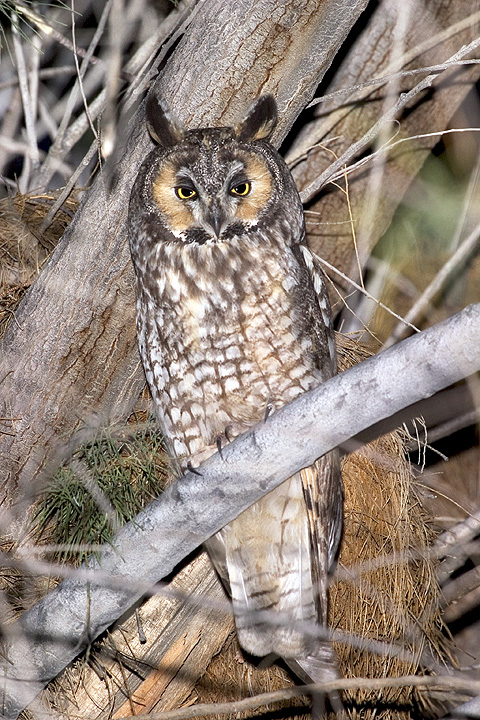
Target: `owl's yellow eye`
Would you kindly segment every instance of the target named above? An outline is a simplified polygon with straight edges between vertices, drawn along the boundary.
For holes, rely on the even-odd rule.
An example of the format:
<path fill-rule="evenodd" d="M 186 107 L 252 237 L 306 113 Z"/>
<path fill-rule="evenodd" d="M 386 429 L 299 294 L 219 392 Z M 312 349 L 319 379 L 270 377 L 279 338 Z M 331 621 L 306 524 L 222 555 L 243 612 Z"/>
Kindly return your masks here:
<path fill-rule="evenodd" d="M 193 188 L 187 187 L 176 187 L 175 192 L 178 198 L 182 200 L 186 200 L 195 198 L 197 196 L 197 192 Z"/>
<path fill-rule="evenodd" d="M 251 187 L 250 183 L 248 182 L 244 182 L 239 184 L 232 187 L 231 186 L 230 192 L 232 195 L 241 196 L 243 197 L 249 194 Z"/>

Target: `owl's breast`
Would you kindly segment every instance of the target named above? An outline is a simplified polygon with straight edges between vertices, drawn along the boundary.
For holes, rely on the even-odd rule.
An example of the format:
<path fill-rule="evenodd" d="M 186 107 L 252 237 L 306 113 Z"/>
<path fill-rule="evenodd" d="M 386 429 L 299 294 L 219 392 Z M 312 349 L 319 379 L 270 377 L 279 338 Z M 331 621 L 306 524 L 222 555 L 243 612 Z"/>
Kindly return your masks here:
<path fill-rule="evenodd" d="M 230 272 L 201 274 L 201 268 L 196 267 L 197 275 L 193 275 L 190 261 L 182 271 L 178 263 L 165 272 L 163 291 L 149 307 L 149 317 L 145 319 L 143 334 L 139 332 L 144 363 L 156 388 L 156 408 L 162 428 L 178 458 L 190 458 L 195 464 L 216 450 L 216 439 L 226 434 L 230 437 L 237 435 L 261 420 L 269 407 L 277 408 L 320 382 L 313 355 L 312 340 L 299 320 L 301 314 L 296 305 L 298 294 L 294 292 L 296 279 L 284 258 L 274 258 L 241 275 L 235 272 L 235 263 L 231 263 Z"/>

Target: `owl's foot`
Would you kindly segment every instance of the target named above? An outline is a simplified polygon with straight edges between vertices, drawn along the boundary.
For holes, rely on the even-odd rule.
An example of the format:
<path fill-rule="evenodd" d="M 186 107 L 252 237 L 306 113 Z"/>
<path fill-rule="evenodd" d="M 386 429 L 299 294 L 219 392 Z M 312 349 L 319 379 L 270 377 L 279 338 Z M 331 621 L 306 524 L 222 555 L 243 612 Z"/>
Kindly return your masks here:
<path fill-rule="evenodd" d="M 225 427 L 223 433 L 216 436 L 214 442 L 217 450 L 222 460 L 225 460 L 222 451 L 226 444 L 230 443 L 240 435 L 247 431 L 251 426 L 250 424 L 239 422 L 232 422 Z"/>

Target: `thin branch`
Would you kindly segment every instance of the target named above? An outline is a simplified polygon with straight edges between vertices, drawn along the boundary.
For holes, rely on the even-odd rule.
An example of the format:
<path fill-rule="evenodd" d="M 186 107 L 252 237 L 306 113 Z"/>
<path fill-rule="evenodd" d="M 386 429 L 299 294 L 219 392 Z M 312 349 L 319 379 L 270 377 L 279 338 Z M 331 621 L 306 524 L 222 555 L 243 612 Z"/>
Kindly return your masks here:
<path fill-rule="evenodd" d="M 87 152 L 73 173 L 71 173 L 68 181 L 57 199 L 53 204 L 44 219 L 40 227 L 40 232 L 44 232 L 51 224 L 56 214 L 70 194 L 76 185 L 81 173 L 86 170 L 98 150 L 98 143 L 95 139 L 91 144 Z"/>
<path fill-rule="evenodd" d="M 365 287 L 361 286 L 327 261 L 321 258 L 321 257 L 314 253 L 316 258 L 321 265 L 340 277 L 370 300 L 374 302 L 377 306 L 381 308 L 397 319 L 401 323 L 405 324 L 415 332 L 420 332 L 417 327 L 396 313 L 390 308 L 380 301 L 367 291 Z"/>
<path fill-rule="evenodd" d="M 311 465 L 317 458 L 373 424 L 459 380 L 480 370 L 480 307 L 479 303 L 440 324 L 422 332 L 344 372 L 274 413 L 271 417 L 223 448 L 222 455 L 214 454 L 195 472 L 190 472 L 173 484 L 130 523 L 123 527 L 98 560 L 91 560 L 88 566 L 116 579 L 122 585 L 116 592 L 99 580 L 86 584 L 80 579 L 66 580 L 9 628 L 10 637 L 5 640 L 5 661 L 1 673 L 5 716 L 13 718 L 26 706 L 52 677 L 56 675 L 90 642 L 133 604 L 142 594 L 138 587 L 148 581 L 152 583 L 170 573 L 182 559 L 246 508 L 303 467 Z M 295 440 L 292 444 L 292 428 L 295 428 Z"/>
<path fill-rule="evenodd" d="M 474 694 L 480 692 L 480 681 L 464 677 L 444 675 L 422 676 L 411 675 L 411 676 L 380 678 L 351 678 L 331 681 L 309 685 L 291 687 L 258 695 L 240 700 L 222 703 L 200 704 L 164 712 L 143 714 L 141 713 L 134 716 L 125 716 L 125 720 L 187 720 L 194 718 L 215 715 L 236 714 L 256 709 L 260 707 L 307 695 L 324 694 L 332 693 L 336 690 L 354 690 L 358 689 L 375 690 L 391 688 L 416 687 L 465 692 Z"/>
<path fill-rule="evenodd" d="M 89 112 L 88 102 L 86 96 L 83 82 L 87 69 L 88 57 L 84 58 L 81 69 L 78 60 L 78 56 L 75 51 L 73 54 L 77 78 L 78 89 L 80 93 L 82 100 L 86 116 L 88 120 L 89 126 L 96 140 L 98 140 L 98 135 Z M 98 25 L 96 29 L 95 34 L 89 49 L 93 49 L 101 38 L 110 10 L 113 0 L 109 1 L 104 8 Z M 72 4 L 71 9 L 72 24 L 71 26 L 72 42 L 74 49 L 76 46 L 76 27 L 74 5 L 74 0 L 71 0 Z"/>
<path fill-rule="evenodd" d="M 438 558 L 446 558 L 442 564 L 439 579 L 441 585 L 457 568 L 459 559 L 456 551 L 465 549 L 476 537 L 480 535 L 480 509 L 476 513 L 466 518 L 453 527 L 443 533 L 436 541 L 434 545 L 433 550 Z"/>
<path fill-rule="evenodd" d="M 125 14 L 123 0 L 113 0 L 112 9 L 109 15 L 109 27 L 108 31 L 110 54 L 105 84 L 106 88 L 105 107 L 102 119 L 102 155 L 105 159 L 111 155 L 115 147 L 117 116 L 117 104 L 124 38 L 124 19 Z"/>
<path fill-rule="evenodd" d="M 35 168 L 39 163 L 39 158 L 37 141 L 35 129 L 35 104 L 31 95 L 28 79 L 25 58 L 19 33 L 14 22 L 12 22 L 12 35 L 20 89 L 24 113 L 26 133 L 28 145 L 30 150 L 26 156 L 19 183 L 22 192 L 26 191 L 28 187 L 31 169 L 31 164 Z M 30 164 L 30 158 L 33 160 Z"/>
<path fill-rule="evenodd" d="M 431 138 L 436 137 L 440 138 L 446 135 L 452 134 L 471 133 L 480 132 L 480 128 L 474 127 L 468 127 L 464 128 L 453 128 L 440 131 L 434 131 L 427 133 L 418 133 L 414 135 L 394 140 L 393 137 L 387 140 L 372 153 L 345 168 L 342 168 L 335 173 L 329 181 L 334 182 L 342 178 L 346 175 L 348 176 L 362 167 L 369 164 L 378 156 L 390 151 L 400 145 L 406 143 L 426 138 Z"/>
<path fill-rule="evenodd" d="M 430 74 L 419 82 L 409 91 L 401 94 L 393 106 L 365 133 L 361 139 L 351 145 L 344 153 L 301 192 L 300 196 L 303 203 L 310 201 L 319 191 L 323 186 L 330 182 L 337 172 L 346 166 L 350 160 L 364 150 L 375 140 L 386 123 L 391 123 L 410 102 L 425 90 L 431 87 L 438 75 Z M 448 62 L 454 62 L 462 58 L 480 45 L 480 37 L 475 39 L 448 59 Z"/>
<path fill-rule="evenodd" d="M 48 68 L 40 69 L 38 73 L 39 80 L 43 80 L 53 77 L 71 75 L 75 75 L 75 69 L 70 66 L 61 66 L 54 68 Z M 19 78 L 16 76 L 2 82 L 0 82 L 0 91 L 10 88 L 14 88 L 19 86 Z"/>
<path fill-rule="evenodd" d="M 385 343 L 385 347 L 389 347 L 397 342 L 405 336 L 408 327 L 412 327 L 412 323 L 419 321 L 436 296 L 441 290 L 454 272 L 458 270 L 476 250 L 480 239 L 480 222 L 465 240 L 461 243 L 457 249 L 434 278 L 398 325 L 394 329 L 390 337 Z"/>
<path fill-rule="evenodd" d="M 18 87 L 13 92 L 9 106 L 6 110 L 0 128 L 0 137 L 4 138 L 7 143 L 10 141 L 15 142 L 15 138 L 22 114 L 22 109 L 21 94 Z M 8 146 L 0 144 L 0 174 L 3 174 L 4 168 L 11 153 Z"/>
<path fill-rule="evenodd" d="M 357 103 L 358 99 L 351 97 L 356 92 L 373 87 L 384 85 L 392 80 L 401 79 L 427 73 L 440 73 L 449 68 L 454 67 L 466 66 L 480 64 L 480 59 L 470 59 L 466 60 L 453 62 L 447 61 L 443 63 L 429 66 L 426 66 L 410 70 L 405 70 L 385 75 L 379 78 L 376 78 L 329 93 L 321 97 L 314 99 L 306 108 L 310 108 L 338 97 L 349 96 L 349 104 Z"/>

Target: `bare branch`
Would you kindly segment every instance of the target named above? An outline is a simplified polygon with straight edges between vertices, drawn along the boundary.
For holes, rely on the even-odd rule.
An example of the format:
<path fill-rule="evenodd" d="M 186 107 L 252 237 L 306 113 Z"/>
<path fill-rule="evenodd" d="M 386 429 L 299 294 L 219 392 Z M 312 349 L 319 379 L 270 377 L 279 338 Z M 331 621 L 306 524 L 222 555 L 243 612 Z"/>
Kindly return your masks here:
<path fill-rule="evenodd" d="M 236 701 L 222 703 L 200 704 L 165 712 L 144 714 L 140 713 L 133 716 L 124 716 L 124 720 L 185 720 L 213 715 L 235 714 L 255 709 L 273 703 L 283 702 L 292 698 L 319 693 L 330 693 L 336 690 L 366 689 L 373 690 L 389 687 L 428 687 L 445 690 L 449 689 L 459 691 L 478 692 L 480 688 L 480 682 L 470 678 L 462 678 L 444 675 L 440 676 L 411 676 L 383 678 L 351 678 L 310 685 L 291 687 L 266 693 Z"/>
<path fill-rule="evenodd" d="M 350 160 L 371 144 L 377 137 L 386 124 L 392 122 L 409 103 L 422 92 L 431 87 L 438 75 L 430 74 L 419 82 L 409 91 L 401 94 L 393 106 L 364 134 L 362 138 L 352 145 L 326 170 L 306 187 L 300 194 L 303 203 L 308 202 L 326 184 L 331 181 L 337 172 L 343 169 Z M 446 61 L 452 63 L 463 58 L 480 45 L 480 38 L 477 38 L 463 47 Z"/>

